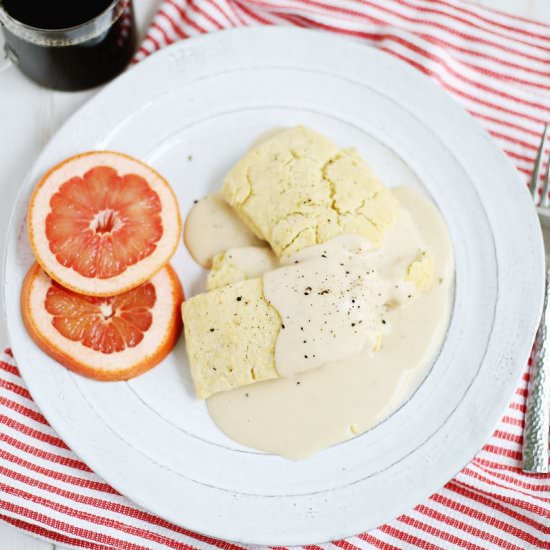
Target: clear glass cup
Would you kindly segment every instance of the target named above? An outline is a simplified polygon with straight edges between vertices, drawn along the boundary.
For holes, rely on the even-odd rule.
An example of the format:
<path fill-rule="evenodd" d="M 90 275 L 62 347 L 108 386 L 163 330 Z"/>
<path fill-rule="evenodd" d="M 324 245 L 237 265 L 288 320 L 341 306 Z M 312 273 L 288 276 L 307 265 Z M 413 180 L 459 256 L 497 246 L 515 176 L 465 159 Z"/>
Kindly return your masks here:
<path fill-rule="evenodd" d="M 131 60 L 135 51 L 137 38 L 132 0 L 113 0 L 106 8 L 91 19 L 86 20 L 79 24 L 65 28 L 45 29 L 28 25 L 16 19 L 6 10 L 3 0 L 0 0 L 0 21 L 5 39 L 4 48 L 7 60 L 18 67 L 21 72 L 40 85 L 52 89 L 72 91 L 91 88 L 107 82 L 122 72 Z M 77 3 L 90 0 L 73 0 Z"/>

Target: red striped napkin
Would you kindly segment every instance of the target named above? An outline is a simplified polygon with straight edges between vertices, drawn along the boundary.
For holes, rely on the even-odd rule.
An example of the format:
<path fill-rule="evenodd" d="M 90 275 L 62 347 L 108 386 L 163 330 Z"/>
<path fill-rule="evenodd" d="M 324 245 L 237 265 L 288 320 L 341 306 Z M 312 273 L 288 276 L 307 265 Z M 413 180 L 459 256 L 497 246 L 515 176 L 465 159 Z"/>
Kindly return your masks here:
<path fill-rule="evenodd" d="M 243 25 L 272 24 L 290 25 L 327 30 L 351 36 L 400 58 L 431 77 L 457 99 L 491 133 L 526 179 L 530 175 L 544 121 L 550 121 L 550 26 L 451 0 L 164 0 L 137 55 L 137 61 L 172 42 L 198 34 Z M 76 548 L 107 549 L 186 548 L 241 548 L 237 545 L 212 539 L 169 524 L 134 505 L 98 477 L 63 443 L 41 414 L 24 385 L 9 351 L 0 363 L 0 519 L 42 538 Z M 550 548 L 550 475 L 524 475 L 520 469 L 522 432 L 528 377 L 527 365 L 514 396 L 494 435 L 472 462 L 442 489 L 404 515 L 368 533 L 331 543 L 346 550 L 358 548 L 426 548 L 511 549 Z"/>

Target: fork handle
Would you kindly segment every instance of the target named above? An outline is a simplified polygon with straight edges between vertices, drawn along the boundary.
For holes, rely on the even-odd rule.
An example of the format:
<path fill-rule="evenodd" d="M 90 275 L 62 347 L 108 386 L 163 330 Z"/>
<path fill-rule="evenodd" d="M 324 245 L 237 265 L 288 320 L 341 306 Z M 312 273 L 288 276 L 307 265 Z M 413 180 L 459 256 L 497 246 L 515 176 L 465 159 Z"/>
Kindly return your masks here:
<path fill-rule="evenodd" d="M 527 472 L 545 473 L 549 471 L 549 453 L 548 449 L 549 441 L 550 383 L 550 353 L 548 349 L 550 334 L 550 309 L 549 305 L 550 287 L 550 269 L 546 275 L 545 295 L 543 311 L 535 342 L 535 360 L 532 369 L 527 402 L 527 409 L 525 421 L 523 448 L 523 470 Z"/>

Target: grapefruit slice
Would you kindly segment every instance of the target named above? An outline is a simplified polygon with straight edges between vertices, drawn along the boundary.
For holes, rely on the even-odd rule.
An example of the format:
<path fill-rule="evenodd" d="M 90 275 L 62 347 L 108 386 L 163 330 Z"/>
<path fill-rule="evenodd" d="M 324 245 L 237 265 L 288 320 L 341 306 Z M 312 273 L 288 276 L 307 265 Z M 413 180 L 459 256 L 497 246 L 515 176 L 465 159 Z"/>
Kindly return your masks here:
<path fill-rule="evenodd" d="M 176 249 L 181 231 L 181 219 L 176 198 L 168 183 L 149 166 L 124 154 L 106 151 L 86 153 L 69 158 L 53 168 L 40 180 L 31 197 L 28 212 L 28 232 L 35 258 L 46 272 L 63 286 L 76 292 L 90 296 L 112 296 L 136 287 L 150 278 L 169 261 Z"/>
<path fill-rule="evenodd" d="M 156 274 L 152 279 L 129 291 L 113 297 L 88 297 L 64 288 L 50 278 L 36 262 L 26 275 L 21 296 L 21 307 L 23 319 L 31 337 L 46 353 L 71 370 L 88 377 L 100 380 L 126 380 L 136 376 L 158 364 L 172 349 L 181 331 L 180 307 L 183 300 L 182 287 L 172 267 L 168 265 Z"/>

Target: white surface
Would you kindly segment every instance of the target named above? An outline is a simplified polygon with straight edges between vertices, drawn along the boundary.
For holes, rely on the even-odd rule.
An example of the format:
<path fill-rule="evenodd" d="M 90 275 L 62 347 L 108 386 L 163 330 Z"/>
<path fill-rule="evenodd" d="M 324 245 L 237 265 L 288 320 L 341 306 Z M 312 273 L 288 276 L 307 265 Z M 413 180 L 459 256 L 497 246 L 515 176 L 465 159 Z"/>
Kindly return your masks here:
<path fill-rule="evenodd" d="M 13 198 L 27 169 L 51 135 L 56 130 L 69 114 L 95 92 L 71 94 L 50 91 L 39 88 L 27 80 L 12 68 L 0 74 L 0 219 L 6 220 L 11 207 Z M 517 14 L 550 22 L 550 7 L 547 0 L 478 0 L 477 3 L 504 9 Z M 45 543 L 21 533 L 9 526 L 0 523 L 0 548 L 12 550 L 34 550 L 52 548 L 51 544 Z M 139 28 L 144 29 L 159 0 L 135 0 Z M 5 327 L 0 322 L 0 343 L 6 342 Z M 6 224 L 0 226 L 0 241 L 3 241 Z"/>
<path fill-rule="evenodd" d="M 434 492 L 470 460 L 493 430 L 513 391 L 528 355 L 541 310 L 544 256 L 537 217 L 512 165 L 478 124 L 432 82 L 398 59 L 340 37 L 292 28 L 267 27 L 226 31 L 179 43 L 140 63 L 100 93 L 63 126 L 37 159 L 20 192 L 9 228 L 3 279 L 10 340 L 20 370 L 38 406 L 68 445 L 94 470 L 118 490 L 151 511 L 181 526 L 224 539 L 255 544 L 289 545 L 328 541 L 368 530 L 395 517 Z M 31 343 L 20 316 L 19 298 L 22 281 L 33 260 L 24 226 L 27 200 L 40 175 L 65 157 L 90 149 L 112 149 L 131 154 L 152 165 L 171 182 L 185 216 L 194 199 L 218 188 L 222 177 L 257 137 L 274 127 L 298 125 L 310 126 L 330 136 L 338 144 L 355 146 L 382 179 L 392 185 L 417 185 L 434 199 L 448 225 L 457 265 L 454 312 L 441 353 L 421 387 L 395 414 L 374 429 L 298 463 L 244 448 L 225 437 L 213 424 L 203 403 L 194 397 L 182 341 L 161 366 L 128 383 L 108 384 L 87 380 L 61 367 Z M 189 295 L 198 291 L 205 273 L 196 266 L 182 245 L 172 261 Z M 399 84 L 405 77 L 409 84 L 406 91 Z"/>

